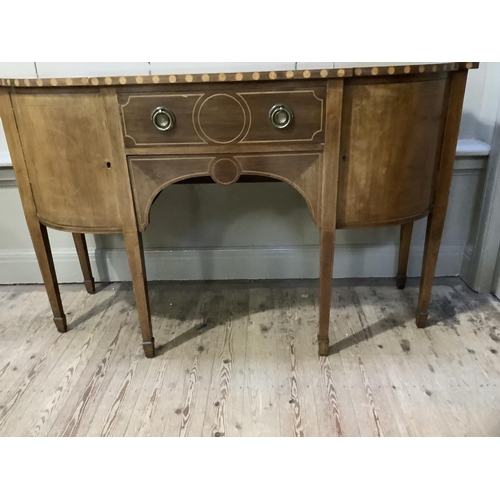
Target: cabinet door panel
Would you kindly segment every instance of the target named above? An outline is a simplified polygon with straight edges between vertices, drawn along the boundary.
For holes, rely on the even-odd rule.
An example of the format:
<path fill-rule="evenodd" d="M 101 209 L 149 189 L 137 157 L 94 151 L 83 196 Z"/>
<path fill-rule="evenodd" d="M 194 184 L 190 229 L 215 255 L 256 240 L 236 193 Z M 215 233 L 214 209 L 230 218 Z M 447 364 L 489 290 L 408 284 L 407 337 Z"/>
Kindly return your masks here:
<path fill-rule="evenodd" d="M 364 84 L 347 85 L 344 94 L 341 155 L 339 174 L 338 227 L 357 227 L 393 224 L 405 219 L 422 217 L 432 207 L 435 185 L 435 177 L 438 164 L 445 112 L 446 78 L 427 81 L 408 81 L 381 83 L 374 79 Z"/>
<path fill-rule="evenodd" d="M 13 104 L 37 212 L 42 222 L 55 227 L 86 228 L 104 232 L 118 229 L 121 225 L 115 191 L 114 173 L 110 161 L 110 146 L 100 94 L 88 93 L 72 94 L 17 94 L 12 96 Z"/>

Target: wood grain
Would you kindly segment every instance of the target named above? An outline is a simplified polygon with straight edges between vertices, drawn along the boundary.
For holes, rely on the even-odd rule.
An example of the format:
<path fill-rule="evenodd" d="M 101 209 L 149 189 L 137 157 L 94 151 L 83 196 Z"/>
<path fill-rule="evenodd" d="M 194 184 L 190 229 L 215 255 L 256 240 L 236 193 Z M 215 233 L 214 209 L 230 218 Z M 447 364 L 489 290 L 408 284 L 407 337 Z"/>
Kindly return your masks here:
<path fill-rule="evenodd" d="M 400 75 L 412 75 L 433 74 L 442 72 L 455 71 L 462 69 L 471 69 L 479 67 L 479 62 L 455 62 L 453 63 L 418 65 L 366 67 L 359 68 L 310 69 L 291 71 L 267 71 L 205 74 L 153 75 L 98 77 L 66 78 L 23 79 L 5 78 L 0 79 L 0 85 L 13 88 L 22 87 L 34 88 L 45 87 L 64 87 L 69 88 L 74 87 L 117 86 L 139 86 L 169 84 L 185 84 L 213 82 L 230 82 L 296 80 L 355 77 L 368 75 L 373 76 Z"/>
<path fill-rule="evenodd" d="M 142 238 L 142 233 L 135 231 L 124 233 L 125 246 L 134 289 L 137 311 L 141 327 L 143 349 L 146 357 L 151 358 L 154 356 L 155 346 L 152 329 L 149 299 Z"/>
<path fill-rule="evenodd" d="M 320 244 L 320 291 L 318 347 L 319 354 L 324 356 L 328 353 L 332 279 L 333 275 L 334 246 L 335 242 L 335 229 L 337 225 L 337 199 L 338 191 L 341 121 L 343 102 L 343 85 L 338 82 L 330 81 L 327 88 L 326 121 L 326 139 L 323 161 L 323 167 L 321 189 L 321 211 Z"/>
<path fill-rule="evenodd" d="M 380 84 L 376 79 L 361 85 L 354 79 L 351 85 L 346 85 L 342 126 L 341 156 L 337 227 L 342 228 L 396 224 L 400 220 L 420 218 L 428 212 L 433 203 L 434 180 L 438 162 L 441 125 L 447 109 L 443 106 L 446 90 L 446 74 L 439 80 L 412 82 L 394 81 Z"/>
<path fill-rule="evenodd" d="M 113 191 L 113 173 L 108 135 L 102 102 L 98 93 L 88 94 L 78 94 L 12 95 L 12 100 L 36 209 L 39 218 L 47 224 L 71 227 L 80 227 L 88 232 L 104 230 L 109 231 L 118 231 L 121 225 L 117 198 L 108 194 Z"/>
<path fill-rule="evenodd" d="M 320 290 L 318 348 L 320 355 L 328 355 L 335 229 L 403 225 L 397 286 L 404 287 L 412 221 L 429 215 L 417 319 L 417 325 L 424 326 L 445 216 L 467 71 L 478 66 L 474 63 L 447 63 L 443 64 L 277 72 L 134 77 L 33 80 L 1 80 L 0 105 L 28 226 L 54 315 L 54 320 L 61 333 L 67 329 L 46 227 L 72 232 L 88 292 L 95 291 L 84 233 L 123 233 L 146 357 L 153 358 L 155 350 L 141 232 L 146 229 L 151 205 L 158 194 L 172 183 L 207 178 L 226 186 L 243 179 L 262 177 L 288 183 L 303 196 L 313 221 L 320 229 Z M 186 380 L 187 390 L 180 433 L 192 432 L 206 427 L 200 413 L 191 414 L 191 399 L 212 390 L 210 382 L 198 378 L 199 363 L 214 363 L 214 352 L 225 342 L 222 327 L 213 328 L 211 351 L 196 354 Z M 136 378 L 147 369 L 140 363 L 120 375 L 116 403 L 99 432 L 109 435 L 126 425 L 114 418 L 122 404 L 131 404 L 138 391 Z M 358 365 L 378 435 L 382 433 L 374 388 L 370 381 L 369 368 L 359 356 Z M 319 433 L 319 429 L 304 428 L 299 383 L 291 386 L 294 433 Z M 156 130 L 150 113 L 158 107 L 166 107 L 177 116 L 171 131 Z M 293 118 L 285 128 L 273 127 L 268 113 L 276 103 L 292 109 Z M 295 341 L 287 340 L 292 372 L 300 371 Z M 76 413 L 74 423 L 66 423 L 69 434 L 85 432 Z M 218 411 L 218 426 L 224 426 L 225 406 Z M 328 362 L 322 364 L 330 391 Z M 124 348 L 127 356 L 135 354 L 133 346 Z M 96 405 L 91 384 L 89 404 Z M 156 383 L 159 392 L 163 375 Z M 103 352 L 103 373 L 107 362 Z M 222 367 L 223 378 L 230 376 Z M 100 384 L 100 373 L 93 384 Z"/>
<path fill-rule="evenodd" d="M 175 355 L 178 360 L 177 366 L 179 366 L 165 381 L 172 391 L 170 397 L 174 406 L 170 418 L 166 419 L 163 435 L 187 436 L 194 430 L 195 435 L 201 435 L 207 406 L 213 366 L 217 353 L 218 338 L 220 338 L 219 321 L 222 304 L 222 294 L 218 291 L 205 290 L 197 296 L 197 306 L 194 313 L 188 311 L 184 314 L 191 318 L 183 332 L 184 341 L 179 353 Z M 198 373 L 203 369 L 204 375 Z M 213 336 L 217 337 L 214 342 Z"/>
<path fill-rule="evenodd" d="M 64 336 L 59 335 L 44 316 L 44 287 L 22 286 L 0 290 L 3 304 L 13 303 L 0 313 L 6 339 L 18 335 L 16 318 L 29 296 L 30 306 L 24 313 L 29 326 L 15 352 L 9 343 L 0 341 L 0 436 L 124 436 L 259 436 L 498 436 L 500 361 L 497 337 L 500 308 L 493 297 L 474 294 L 458 279 L 437 279 L 431 311 L 435 323 L 420 331 L 412 320 L 414 304 L 418 294 L 418 281 L 410 278 L 404 291 L 395 289 L 392 280 L 339 280 L 333 288 L 335 311 L 331 318 L 332 336 L 329 357 L 317 357 L 315 338 L 318 312 L 318 294 L 316 281 L 243 283 L 157 283 L 150 285 L 153 323 L 157 330 L 158 354 L 154 360 L 143 359 L 137 336 L 139 325 L 135 317 L 131 284 L 109 285 L 97 294 L 89 295 L 77 285 L 63 285 L 65 305 L 78 312 L 71 316 L 72 329 Z"/>
<path fill-rule="evenodd" d="M 88 293 L 92 294 L 95 293 L 95 282 L 92 273 L 89 257 L 88 250 L 86 242 L 85 235 L 81 233 L 73 233 L 73 238 L 77 252 L 78 257 L 82 271 L 84 279 L 84 284 Z"/>
<path fill-rule="evenodd" d="M 446 117 L 442 147 L 440 151 L 439 166 L 437 172 L 436 189 L 434 199 L 434 208 L 428 219 L 420 286 L 420 290 L 416 320 L 417 326 L 424 327 L 426 323 L 432 286 L 446 214 L 450 188 L 453 172 L 453 168 L 462 112 L 463 102 L 467 77 L 467 71 L 458 71 L 448 78 L 449 85 L 448 104 L 446 110 Z"/>
<path fill-rule="evenodd" d="M 129 161 L 129 165 L 139 229 L 142 231 L 148 226 L 150 209 L 155 197 L 164 189 L 174 183 L 186 179 L 213 175 L 212 166 L 217 162 L 224 159 L 228 159 L 238 166 L 240 175 L 263 176 L 287 182 L 301 194 L 306 202 L 312 219 L 315 223 L 319 224 L 321 207 L 320 190 L 320 174 L 322 166 L 322 155 L 317 153 L 302 153 L 290 154 L 282 154 L 222 155 L 147 157 L 132 157 Z"/>
<path fill-rule="evenodd" d="M 218 375 L 213 381 L 211 385 L 214 389 L 214 394 L 210 391 L 207 408 L 207 417 L 210 415 L 208 409 L 213 401 L 213 418 L 209 436 L 220 437 L 229 435 L 234 431 L 241 430 L 241 424 L 237 430 L 238 421 L 241 417 L 242 405 L 237 398 L 233 398 L 239 411 L 236 418 L 229 419 L 229 401 L 233 392 L 242 392 L 242 386 L 236 388 L 233 379 L 235 375 L 234 371 L 235 361 L 234 345 L 237 339 L 233 338 L 240 333 L 238 313 L 245 316 L 245 310 L 248 311 L 248 293 L 239 294 L 225 293 L 223 315 L 226 320 L 224 324 L 224 338 L 214 365 L 214 375 Z M 241 372 L 242 366 L 235 365 Z M 218 364 L 218 374 L 216 370 Z M 207 424 L 211 422 L 207 419 Z"/>
<path fill-rule="evenodd" d="M 281 437 L 305 437 L 305 432 L 303 421 L 304 405 L 303 393 L 299 388 L 297 380 L 297 363 L 294 344 L 296 332 L 292 330 L 292 316 L 288 306 L 288 295 L 286 289 L 272 290 L 273 309 L 271 315 L 272 323 L 267 334 L 273 336 L 276 340 L 277 386 L 279 413 L 280 433 Z M 287 411 L 282 411 L 283 407 Z M 311 418 L 311 423 L 315 422 Z"/>
<path fill-rule="evenodd" d="M 106 388 L 102 397 L 97 406 L 97 410 L 91 420 L 86 421 L 84 432 L 88 435 L 104 437 L 124 434 L 130 420 L 123 415 L 128 416 L 136 403 L 146 375 L 150 367 L 148 360 L 144 358 L 141 346 L 137 341 L 138 325 L 135 325 L 131 328 L 127 328 L 128 343 L 122 353 L 121 357 L 114 370 L 110 370 L 106 376 Z M 155 293 L 151 294 L 151 306 L 155 311 L 164 298 L 160 290 L 155 290 Z M 130 306 L 127 311 L 134 310 Z"/>
<path fill-rule="evenodd" d="M 206 414 L 203 431 L 204 436 L 224 437 L 242 436 L 242 424 L 244 395 L 246 348 L 249 318 L 249 290 L 244 288 L 225 291 L 223 307 L 221 314 L 221 321 L 224 321 L 224 337 L 219 349 L 218 359 L 214 365 L 214 371 L 219 365 L 218 372 L 212 378 Z"/>
<path fill-rule="evenodd" d="M 319 321 L 318 346 L 320 356 L 324 356 L 328 355 L 329 339 L 330 313 L 331 303 L 331 296 L 333 269 L 333 258 L 335 235 L 334 230 L 327 230 L 322 228 L 320 231 L 320 290 Z"/>
<path fill-rule="evenodd" d="M 80 323 L 75 329 L 74 338 L 55 367 L 45 381 L 53 390 L 46 393 L 39 393 L 37 398 L 29 403 L 40 409 L 36 412 L 25 412 L 18 425 L 29 427 L 28 436 L 43 436 L 47 434 L 51 427 L 58 412 L 71 393 L 76 383 L 90 359 L 92 354 L 99 345 L 101 328 L 108 328 L 110 322 L 114 320 L 122 307 L 121 302 L 126 296 L 129 291 L 127 286 L 121 286 L 117 291 L 111 285 L 100 291 L 101 297 L 97 299 L 85 299 L 80 309 L 80 315 L 77 319 Z M 81 331 L 84 321 L 85 329 Z"/>
<path fill-rule="evenodd" d="M 260 288 L 250 288 L 249 305 L 249 319 L 246 348 L 245 375 L 244 398 L 242 421 L 242 434 L 257 436 L 280 436 L 282 432 L 280 425 L 280 414 L 289 410 L 279 406 L 279 386 L 275 353 L 277 348 L 276 320 L 273 316 L 274 304 L 272 289 Z"/>
<path fill-rule="evenodd" d="M 398 264 L 398 269 L 396 279 L 397 289 L 404 289 L 406 283 L 407 275 L 407 269 L 410 250 L 411 240 L 413 228 L 413 222 L 409 222 L 401 226 L 400 233 L 400 242 Z"/>
<path fill-rule="evenodd" d="M 238 91 L 230 86 L 222 91 L 218 90 L 209 91 L 211 85 L 203 85 L 187 93 L 172 92 L 168 93 L 120 93 L 119 98 L 126 148 L 166 146 L 189 146 L 193 148 L 204 145 L 219 146 L 227 144 L 274 144 L 275 148 L 286 143 L 322 143 L 324 139 L 324 126 L 323 115 L 325 95 L 325 86 L 303 84 L 294 89 L 285 90 L 276 84 L 275 89 L 248 85 L 245 92 Z M 288 105 L 292 109 L 294 117 L 292 123 L 284 129 L 276 129 L 270 124 L 269 113 L 273 106 L 280 103 Z M 160 106 L 169 110 L 175 115 L 175 124 L 171 130 L 165 131 L 157 130 L 152 121 L 152 112 Z"/>
<path fill-rule="evenodd" d="M 11 96 L 2 91 L 0 95 L 0 115 L 5 128 L 6 137 L 13 164 L 20 195 L 28 227 L 53 314 L 55 325 L 60 332 L 66 331 L 67 326 L 60 295 L 50 245 L 46 228 L 39 220 L 37 210 L 33 196 L 31 183 L 24 151 L 18 131 L 18 124 L 14 112 Z"/>
<path fill-rule="evenodd" d="M 44 435 L 51 426 L 55 416 L 60 409 L 60 405 L 63 404 L 81 374 L 83 368 L 89 360 L 89 355 L 97 347 L 96 334 L 101 327 L 113 319 L 118 311 L 117 307 L 105 309 L 95 319 L 88 322 L 88 329 L 83 342 L 73 342 L 69 348 L 65 351 L 65 357 L 68 361 L 59 368 L 51 373 L 51 385 L 56 388 L 53 393 L 45 396 L 43 400 L 36 403 L 40 410 L 32 417 L 27 435 L 34 437 Z M 113 294 L 116 299 L 121 300 L 125 293 L 123 292 L 117 295 Z M 61 378 L 55 383 L 52 380 L 56 375 Z"/>
<path fill-rule="evenodd" d="M 51 336 L 49 331 L 43 327 L 48 324 L 48 319 L 35 327 L 31 333 L 17 349 L 10 353 L 11 369 L 3 378 L 2 384 L 5 403 L 0 413 L 0 429 L 7 425 L 9 417 L 18 411 L 20 404 L 24 402 L 23 397 L 32 386 L 43 383 L 44 377 L 71 341 L 71 337 L 58 335 Z M 41 344 L 46 345 L 42 352 L 38 350 Z M 74 302 L 78 295 L 72 297 Z"/>
<path fill-rule="evenodd" d="M 136 383 L 130 392 L 136 396 L 130 398 L 134 403 L 130 408 L 131 417 L 126 426 L 121 432 L 118 426 L 112 435 L 143 436 L 163 436 L 164 431 L 168 424 L 169 434 L 176 432 L 178 415 L 180 414 L 179 403 L 174 407 L 173 390 L 177 385 L 180 375 L 182 362 L 190 351 L 192 343 L 191 339 L 198 333 L 197 329 L 200 325 L 199 317 L 202 304 L 200 298 L 203 289 L 190 287 L 179 287 L 172 284 L 159 284 L 153 288 L 159 290 L 159 306 L 153 310 L 152 323 L 156 326 L 159 356 L 147 362 L 152 364 L 142 380 L 136 379 Z M 154 384 L 149 383 L 153 378 Z"/>

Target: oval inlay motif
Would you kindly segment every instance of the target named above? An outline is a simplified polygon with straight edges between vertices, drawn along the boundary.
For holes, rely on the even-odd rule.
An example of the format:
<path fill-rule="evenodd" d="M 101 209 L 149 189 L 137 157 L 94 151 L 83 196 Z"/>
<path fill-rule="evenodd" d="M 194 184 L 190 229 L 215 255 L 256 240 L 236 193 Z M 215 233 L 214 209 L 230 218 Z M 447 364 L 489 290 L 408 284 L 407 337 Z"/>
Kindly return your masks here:
<path fill-rule="evenodd" d="M 200 105 L 197 116 L 198 125 L 200 130 L 208 140 L 217 143 L 223 144 L 232 142 L 239 138 L 244 131 L 247 121 L 245 111 L 242 104 L 234 97 L 227 94 L 216 94 L 209 97 Z"/>
<path fill-rule="evenodd" d="M 233 160 L 229 158 L 222 158 L 215 161 L 209 168 L 212 179 L 219 184 L 225 185 L 229 185 L 234 183 L 239 179 L 241 170 L 239 165 Z"/>

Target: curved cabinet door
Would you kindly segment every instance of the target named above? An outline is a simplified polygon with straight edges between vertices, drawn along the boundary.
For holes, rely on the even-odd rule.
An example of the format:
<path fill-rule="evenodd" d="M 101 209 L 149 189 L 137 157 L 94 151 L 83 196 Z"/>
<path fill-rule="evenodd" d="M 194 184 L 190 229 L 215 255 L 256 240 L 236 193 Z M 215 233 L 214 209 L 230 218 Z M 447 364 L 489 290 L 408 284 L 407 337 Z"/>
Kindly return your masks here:
<path fill-rule="evenodd" d="M 433 203 L 436 176 L 445 114 L 445 96 L 447 92 L 446 77 L 424 81 L 407 81 L 381 83 L 376 79 L 365 79 L 345 85 L 340 159 L 339 168 L 339 190 L 337 220 L 337 228 L 365 227 L 395 224 L 425 216 Z"/>
<path fill-rule="evenodd" d="M 41 222 L 49 226 L 62 229 L 88 229 L 97 232 L 111 232 L 121 228 L 117 197 L 113 194 L 115 190 L 114 174 L 110 159 L 110 145 L 103 106 L 99 93 L 41 94 L 20 93 L 12 95 L 14 110 L 37 212 Z"/>

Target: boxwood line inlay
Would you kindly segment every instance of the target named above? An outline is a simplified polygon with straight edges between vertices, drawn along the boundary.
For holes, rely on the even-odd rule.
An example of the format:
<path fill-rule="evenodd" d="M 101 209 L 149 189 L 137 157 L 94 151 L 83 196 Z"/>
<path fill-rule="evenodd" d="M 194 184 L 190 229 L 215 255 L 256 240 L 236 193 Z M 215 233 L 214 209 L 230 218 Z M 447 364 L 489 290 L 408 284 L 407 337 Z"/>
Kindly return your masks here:
<path fill-rule="evenodd" d="M 425 327 L 435 269 L 446 213 L 468 69 L 477 68 L 479 63 L 447 63 L 442 64 L 268 72 L 40 79 L 0 79 L 0 111 L 25 215 L 57 328 L 63 333 L 67 327 L 46 227 L 72 232 L 87 291 L 95 292 L 84 233 L 123 233 L 134 289 L 145 355 L 153 358 L 155 350 L 146 279 L 142 234 L 149 222 L 150 207 L 159 193 L 175 182 L 205 177 L 227 187 L 244 176 L 269 178 L 289 183 L 304 199 L 320 234 L 320 284 L 318 354 L 328 355 L 335 229 L 398 225 L 402 228 L 396 283 L 399 289 L 405 286 L 413 222 L 428 215 L 427 230 L 416 318 L 417 326 Z"/>

